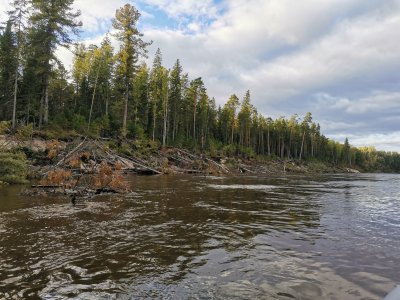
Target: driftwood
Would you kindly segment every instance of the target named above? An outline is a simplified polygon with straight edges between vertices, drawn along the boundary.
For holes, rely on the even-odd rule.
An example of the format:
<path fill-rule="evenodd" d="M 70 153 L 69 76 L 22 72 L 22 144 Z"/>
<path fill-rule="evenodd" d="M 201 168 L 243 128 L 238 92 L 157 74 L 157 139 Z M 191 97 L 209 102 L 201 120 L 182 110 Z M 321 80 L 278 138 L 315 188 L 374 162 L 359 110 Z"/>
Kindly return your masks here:
<path fill-rule="evenodd" d="M 185 154 L 190 157 L 191 157 L 196 160 L 200 160 L 202 158 L 200 157 L 199 157 L 186 151 L 182 149 L 178 149 L 178 152 L 181 152 Z"/>
<path fill-rule="evenodd" d="M 239 169 L 242 171 L 244 171 L 250 173 L 258 173 L 254 171 L 253 171 L 242 165 L 239 165 Z"/>
<path fill-rule="evenodd" d="M 203 174 L 204 172 L 200 170 L 188 169 L 179 169 L 177 170 L 181 173 L 190 174 Z"/>
<path fill-rule="evenodd" d="M 201 160 L 205 159 L 206 161 L 211 163 L 213 164 L 224 171 L 224 172 L 229 173 L 230 173 L 229 169 L 224 166 L 220 164 L 219 164 L 213 160 L 208 158 L 203 158 L 190 153 L 184 150 L 180 149 L 177 151 L 179 151 L 194 159 Z"/>
<path fill-rule="evenodd" d="M 208 161 L 215 165 L 224 171 L 224 172 L 229 173 L 231 172 L 225 167 L 220 164 L 219 164 L 213 160 L 209 159 L 210 158 L 206 158 L 206 161 Z"/>
<path fill-rule="evenodd" d="M 57 188 L 61 188 L 64 186 L 58 185 L 31 185 L 31 188 L 41 188 L 45 189 L 49 188 L 50 189 Z"/>
<path fill-rule="evenodd" d="M 125 160 L 126 160 L 130 163 L 135 166 L 137 166 L 143 169 L 151 171 L 155 174 L 161 174 L 163 173 L 150 167 L 145 165 L 144 163 L 141 163 L 134 160 L 139 160 L 136 158 L 130 158 L 124 157 L 120 155 L 113 153 L 112 154 L 108 152 L 107 153 L 117 158 L 123 163 L 128 166 L 129 166 Z"/>
<path fill-rule="evenodd" d="M 95 194 L 97 195 L 105 193 L 110 193 L 117 194 L 118 192 L 117 190 L 110 188 L 104 188 L 106 187 L 102 188 L 96 189 Z"/>
<path fill-rule="evenodd" d="M 79 149 L 85 142 L 87 138 L 86 136 L 83 141 L 76 147 L 61 159 L 55 166 L 57 167 L 69 157 Z"/>

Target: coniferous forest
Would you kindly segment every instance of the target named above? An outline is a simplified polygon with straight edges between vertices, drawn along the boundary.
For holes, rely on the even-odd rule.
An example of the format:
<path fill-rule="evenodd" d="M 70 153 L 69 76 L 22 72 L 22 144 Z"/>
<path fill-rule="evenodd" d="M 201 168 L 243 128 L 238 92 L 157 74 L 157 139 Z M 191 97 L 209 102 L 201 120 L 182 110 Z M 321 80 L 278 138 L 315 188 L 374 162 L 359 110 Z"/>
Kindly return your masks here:
<path fill-rule="evenodd" d="M 150 66 L 143 62 L 148 58 L 148 47 L 151 43 L 138 29 L 140 14 L 136 8 L 127 4 L 116 11 L 110 32 L 99 45 L 87 45 L 76 43 L 81 25 L 79 19 L 80 13 L 72 9 L 73 0 L 13 0 L 13 10 L 8 12 L 8 20 L 3 20 L 0 36 L 0 114 L 1 128 L 14 133 L 19 130 L 30 130 L 39 134 L 58 137 L 71 133 L 108 138 L 143 140 L 165 147 L 172 146 L 210 153 L 219 153 L 229 156 L 258 157 L 269 157 L 281 160 L 316 160 L 335 165 L 358 167 L 367 171 L 400 171 L 400 154 L 377 151 L 370 147 L 358 148 L 352 147 L 347 139 L 342 143 L 328 139 L 323 135 L 319 124 L 314 122 L 311 112 L 302 117 L 296 115 L 274 119 L 259 113 L 253 105 L 251 91 L 243 91 L 243 95 L 231 95 L 222 106 L 209 94 L 202 78 L 190 78 L 178 58 L 173 66 L 163 66 L 162 53 L 158 48 Z M 56 55 L 58 47 L 68 47 L 74 54 L 72 70 L 66 69 Z M 111 38 L 118 41 L 118 48 L 112 47 Z"/>

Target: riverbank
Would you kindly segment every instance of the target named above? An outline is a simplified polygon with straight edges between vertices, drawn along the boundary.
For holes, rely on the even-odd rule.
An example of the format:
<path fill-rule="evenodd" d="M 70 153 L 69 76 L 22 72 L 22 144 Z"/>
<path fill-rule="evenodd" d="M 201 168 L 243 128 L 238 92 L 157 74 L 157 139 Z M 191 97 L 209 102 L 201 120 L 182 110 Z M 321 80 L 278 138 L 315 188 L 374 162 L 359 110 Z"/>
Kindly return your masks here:
<path fill-rule="evenodd" d="M 117 166 L 117 168 L 126 173 L 133 173 L 141 175 L 164 174 L 240 174 L 244 173 L 251 174 L 303 173 L 359 173 L 359 170 L 341 166 L 336 166 L 317 160 L 283 160 L 271 157 L 249 157 L 233 155 L 228 156 L 221 152 L 207 153 L 172 147 L 160 147 L 151 141 L 142 141 L 107 139 L 95 139 L 84 137 L 77 137 L 60 140 L 37 137 L 23 139 L 10 135 L 0 135 L 0 149 L 7 151 L 21 151 L 27 156 L 29 167 L 29 178 L 38 179 L 51 169 L 57 167 L 72 168 L 76 172 L 80 170 L 86 170 L 95 163 L 100 165 L 103 161 Z M 73 163 L 66 163 L 72 159 L 79 159 Z"/>

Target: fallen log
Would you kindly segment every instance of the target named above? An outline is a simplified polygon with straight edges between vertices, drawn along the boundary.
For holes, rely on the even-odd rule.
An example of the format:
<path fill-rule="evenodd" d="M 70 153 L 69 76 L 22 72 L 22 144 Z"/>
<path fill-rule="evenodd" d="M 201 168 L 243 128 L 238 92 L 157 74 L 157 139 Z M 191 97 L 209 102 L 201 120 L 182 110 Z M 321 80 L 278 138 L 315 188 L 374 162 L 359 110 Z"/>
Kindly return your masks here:
<path fill-rule="evenodd" d="M 231 172 L 225 167 L 212 160 L 208 158 L 206 158 L 206 161 L 208 161 L 212 163 L 224 171 L 224 172 L 229 173 Z"/>
<path fill-rule="evenodd" d="M 98 188 L 100 189 L 96 189 L 95 194 L 97 195 L 105 193 L 110 193 L 117 194 L 118 192 L 117 190 L 110 188 Z"/>
<path fill-rule="evenodd" d="M 255 173 L 253 174 L 257 173 L 241 165 L 239 165 L 239 168 L 242 173 L 244 171 L 250 173 Z"/>
<path fill-rule="evenodd" d="M 61 159 L 55 166 L 57 167 L 63 162 L 70 156 L 80 148 L 85 142 L 87 137 L 85 137 L 83 141 L 76 147 Z"/>
<path fill-rule="evenodd" d="M 60 185 L 31 185 L 31 188 L 41 188 L 45 189 L 50 188 L 48 189 L 55 188 L 61 188 L 64 186 Z"/>
<path fill-rule="evenodd" d="M 125 158 L 121 156 L 116 154 L 111 154 L 114 155 L 116 157 L 126 165 L 128 164 L 123 160 L 127 160 L 134 165 L 136 165 L 144 169 L 150 170 L 151 171 L 155 174 L 162 174 L 161 172 L 147 166 L 139 163 L 127 158 Z"/>

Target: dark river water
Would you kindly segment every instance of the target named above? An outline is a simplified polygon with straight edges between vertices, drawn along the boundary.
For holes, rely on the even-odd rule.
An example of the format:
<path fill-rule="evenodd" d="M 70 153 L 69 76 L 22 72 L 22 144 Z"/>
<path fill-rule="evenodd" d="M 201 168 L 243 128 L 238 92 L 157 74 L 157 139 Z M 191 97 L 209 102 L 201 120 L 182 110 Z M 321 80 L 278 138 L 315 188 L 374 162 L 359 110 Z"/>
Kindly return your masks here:
<path fill-rule="evenodd" d="M 17 196 L 23 187 L 6 187 L 0 189 L 0 299 L 275 299 L 381 299 L 400 282 L 400 175 L 359 175 L 330 175 L 318 176 L 292 175 L 277 177 L 248 176 L 242 177 L 168 176 L 130 178 L 134 192 L 128 195 L 99 197 L 79 200 L 74 208 L 67 197 Z"/>

